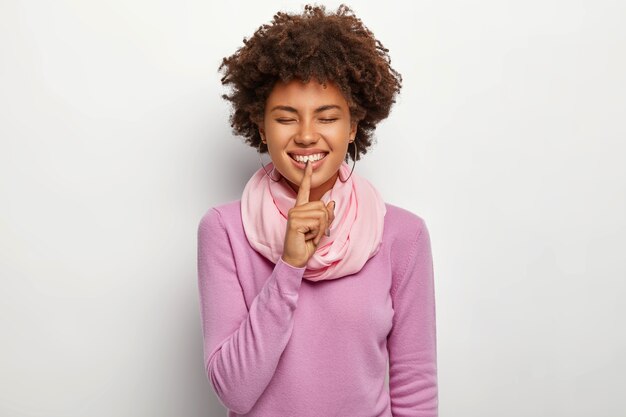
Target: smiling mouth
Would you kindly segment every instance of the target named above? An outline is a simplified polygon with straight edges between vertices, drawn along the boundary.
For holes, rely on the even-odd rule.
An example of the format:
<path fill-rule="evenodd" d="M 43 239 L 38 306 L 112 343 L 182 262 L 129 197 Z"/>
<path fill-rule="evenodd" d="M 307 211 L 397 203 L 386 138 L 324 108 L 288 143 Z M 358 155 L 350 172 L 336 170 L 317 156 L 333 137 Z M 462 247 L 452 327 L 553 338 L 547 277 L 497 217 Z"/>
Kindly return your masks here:
<path fill-rule="evenodd" d="M 294 154 L 288 154 L 292 160 L 297 161 L 295 162 L 303 164 L 307 162 L 307 158 L 303 158 L 301 157 L 298 159 L 297 160 Z M 314 163 L 324 159 L 328 154 L 329 153 L 323 153 L 320 159 L 319 155 L 318 157 L 317 155 L 316 158 L 310 159 L 308 160 Z"/>

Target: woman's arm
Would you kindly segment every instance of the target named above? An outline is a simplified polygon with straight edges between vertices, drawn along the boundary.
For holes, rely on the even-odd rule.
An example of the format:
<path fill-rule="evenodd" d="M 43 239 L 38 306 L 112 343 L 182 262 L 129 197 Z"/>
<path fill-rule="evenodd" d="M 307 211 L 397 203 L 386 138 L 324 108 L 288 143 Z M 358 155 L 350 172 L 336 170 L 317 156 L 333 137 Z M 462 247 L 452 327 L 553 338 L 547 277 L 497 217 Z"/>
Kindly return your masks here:
<path fill-rule="evenodd" d="M 265 389 L 274 374 L 279 359 L 292 334 L 294 313 L 297 304 L 298 294 L 305 268 L 296 268 L 279 259 L 266 283 L 247 310 L 227 233 L 221 222 L 220 213 L 215 209 L 211 209 L 203 216 L 198 228 L 198 281 L 204 345 L 204 362 L 207 376 L 221 402 L 229 409 L 241 414 L 248 413 Z"/>
<path fill-rule="evenodd" d="M 420 219 L 419 228 L 415 233 L 416 238 L 401 252 L 410 254 L 407 263 L 391 291 L 394 311 L 393 327 L 388 337 L 389 365 L 389 385 L 392 413 L 394 417 L 438 417 L 438 394 L 436 340 L 435 302 L 433 267 L 429 233 L 424 221 Z"/>

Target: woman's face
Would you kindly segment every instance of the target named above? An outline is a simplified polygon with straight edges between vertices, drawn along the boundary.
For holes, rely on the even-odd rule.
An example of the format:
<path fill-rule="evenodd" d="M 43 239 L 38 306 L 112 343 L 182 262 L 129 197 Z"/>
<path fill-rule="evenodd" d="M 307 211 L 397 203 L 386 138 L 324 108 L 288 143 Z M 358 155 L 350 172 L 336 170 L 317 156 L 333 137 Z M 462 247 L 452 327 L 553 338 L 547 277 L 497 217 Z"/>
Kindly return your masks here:
<path fill-rule="evenodd" d="M 296 79 L 286 83 L 278 81 L 267 99 L 263 120 L 258 126 L 262 139 L 266 144 L 275 169 L 279 171 L 293 189 L 297 192 L 304 173 L 304 163 L 298 162 L 292 158 L 292 154 L 326 154 L 322 160 L 313 163 L 313 170 L 310 195 L 310 201 L 320 200 L 324 193 L 332 188 L 337 178 L 339 169 L 345 158 L 349 143 L 355 139 L 357 124 L 351 122 L 348 104 L 338 87 L 328 80 L 325 87 L 313 78 L 306 84 Z"/>

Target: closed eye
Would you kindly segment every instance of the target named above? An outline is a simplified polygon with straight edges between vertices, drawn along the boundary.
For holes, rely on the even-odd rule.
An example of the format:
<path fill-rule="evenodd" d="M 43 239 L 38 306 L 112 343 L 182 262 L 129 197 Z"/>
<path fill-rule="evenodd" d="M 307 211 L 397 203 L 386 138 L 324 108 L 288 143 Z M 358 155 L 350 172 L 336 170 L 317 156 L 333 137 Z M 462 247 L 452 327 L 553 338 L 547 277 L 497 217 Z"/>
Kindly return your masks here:
<path fill-rule="evenodd" d="M 336 118 L 333 118 L 329 119 L 321 119 L 319 120 L 325 123 L 329 123 L 337 120 Z"/>

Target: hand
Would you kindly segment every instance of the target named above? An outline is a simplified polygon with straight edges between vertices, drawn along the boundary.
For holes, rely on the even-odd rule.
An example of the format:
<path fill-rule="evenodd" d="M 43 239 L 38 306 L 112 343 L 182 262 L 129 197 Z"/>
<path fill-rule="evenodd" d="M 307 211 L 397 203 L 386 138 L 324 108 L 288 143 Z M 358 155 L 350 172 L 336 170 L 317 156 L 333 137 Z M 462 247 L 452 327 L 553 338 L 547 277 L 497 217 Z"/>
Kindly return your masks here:
<path fill-rule="evenodd" d="M 335 204 L 333 200 L 326 205 L 321 201 L 309 201 L 312 172 L 312 164 L 307 161 L 299 188 L 294 207 L 289 210 L 282 260 L 295 267 L 304 267 L 315 252 L 323 234 L 335 218 L 334 213 Z"/>

